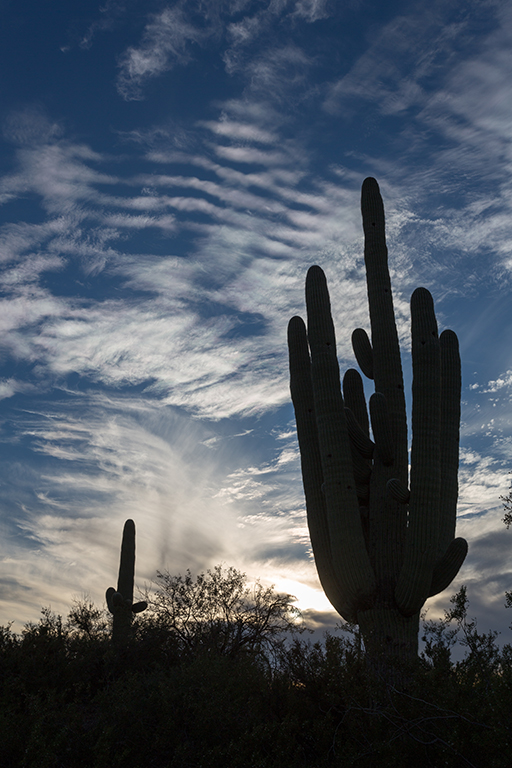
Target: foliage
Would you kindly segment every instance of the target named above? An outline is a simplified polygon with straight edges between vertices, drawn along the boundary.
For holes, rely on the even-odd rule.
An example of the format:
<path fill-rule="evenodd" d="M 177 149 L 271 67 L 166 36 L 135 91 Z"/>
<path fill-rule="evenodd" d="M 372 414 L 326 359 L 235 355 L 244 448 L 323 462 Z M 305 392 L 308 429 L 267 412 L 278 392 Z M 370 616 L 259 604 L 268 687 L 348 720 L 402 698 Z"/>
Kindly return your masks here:
<path fill-rule="evenodd" d="M 301 632 L 300 613 L 292 604 L 293 599 L 291 595 L 275 593 L 273 586 L 265 588 L 258 581 L 252 589 L 246 586 L 246 575 L 232 567 L 225 569 L 218 565 L 211 570 L 201 573 L 194 579 L 188 569 L 185 575 L 172 576 L 169 572 L 158 572 L 158 587 L 153 595 L 148 593 L 146 597 L 153 614 L 149 621 L 154 621 L 178 638 L 182 652 L 189 655 L 214 651 L 222 655 L 235 656 L 243 650 L 252 654 L 274 654 L 281 643 L 284 632 Z"/>
<path fill-rule="evenodd" d="M 503 520 L 508 530 L 512 524 L 512 485 L 507 496 L 502 496 L 500 497 L 503 502 L 503 506 L 505 510 Z M 512 607 L 512 590 L 505 592 L 506 603 L 505 604 L 507 608 Z"/>
<path fill-rule="evenodd" d="M 85 639 L 91 640 L 95 637 L 102 636 L 108 632 L 109 624 L 103 610 L 97 608 L 87 597 L 82 600 L 75 599 L 72 607 L 69 612 L 66 625 L 71 635 L 75 635 Z"/>
<path fill-rule="evenodd" d="M 505 512 L 503 520 L 508 530 L 512 524 L 512 487 L 511 487 L 507 496 L 500 496 L 500 498 L 503 502 L 503 505 Z"/>
<path fill-rule="evenodd" d="M 192 765 L 204 768 L 369 768 L 408 765 L 487 768 L 508 767 L 512 741 L 512 647 L 498 648 L 495 633 L 479 633 L 475 619 L 468 618 L 468 599 L 464 587 L 456 594 L 442 621 L 424 623 L 424 647 L 419 666 L 407 689 L 400 690 L 367 674 L 355 632 L 327 633 L 323 642 L 310 643 L 293 632 L 286 643 L 273 643 L 273 667 L 260 663 L 259 642 L 239 645 L 229 632 L 217 633 L 219 614 L 206 606 L 206 594 L 225 607 L 221 627 L 242 620 L 235 606 L 252 604 L 242 573 L 217 568 L 198 579 L 167 576 L 160 578 L 161 591 L 167 582 L 201 606 L 200 620 L 187 626 L 190 638 L 196 629 L 201 641 L 185 643 L 168 621 L 168 604 L 152 602 L 151 611 L 136 619 L 131 641 L 120 650 L 111 646 L 107 615 L 87 600 L 75 603 L 66 620 L 45 608 L 38 623 L 28 624 L 18 636 L 9 625 L 0 628 L 0 766 L 23 768 L 102 768 L 106 765 L 122 768 L 185 768 Z M 463 648 L 463 659 L 454 662 L 451 654 L 456 646 Z M 212 640 L 204 643 L 207 625 L 212 631 Z M 244 613 L 250 626 L 254 614 Z M 269 593 L 267 604 L 277 597 Z"/>

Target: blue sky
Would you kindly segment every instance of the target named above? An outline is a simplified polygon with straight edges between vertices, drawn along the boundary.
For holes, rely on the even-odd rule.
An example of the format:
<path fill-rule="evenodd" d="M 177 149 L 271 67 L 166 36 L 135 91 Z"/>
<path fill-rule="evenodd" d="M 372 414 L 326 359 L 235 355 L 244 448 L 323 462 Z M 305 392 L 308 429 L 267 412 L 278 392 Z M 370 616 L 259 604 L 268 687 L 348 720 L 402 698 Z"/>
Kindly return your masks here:
<path fill-rule="evenodd" d="M 355 365 L 349 341 L 353 328 L 368 325 L 359 200 L 361 182 L 368 175 L 377 177 L 385 200 L 390 264 L 406 379 L 410 391 L 409 298 L 416 285 L 432 291 L 440 325 L 457 331 L 464 363 L 458 534 L 469 539 L 470 553 L 453 588 L 428 603 L 430 618 L 439 615 L 453 591 L 464 582 L 481 629 L 499 629 L 510 640 L 503 593 L 512 587 L 512 534 L 503 527 L 500 495 L 507 493 L 512 465 L 512 183 L 512 8 L 503 1 L 381 2 L 318 0 L 191 0 L 174 3 L 133 0 L 31 2 L 2 0 L 0 105 L 0 345 L 0 622 L 36 620 L 43 604 L 66 614 L 73 598 L 86 594 L 102 605 L 105 589 L 115 582 L 122 525 L 131 516 L 137 524 L 137 582 L 141 588 L 161 569 L 196 572 L 223 561 L 295 595 L 313 626 L 333 626 L 337 619 L 320 590 L 308 541 L 293 412 L 289 397 L 286 328 L 291 316 L 304 313 L 304 278 L 310 264 L 321 264 L 329 281 L 342 370 Z"/>

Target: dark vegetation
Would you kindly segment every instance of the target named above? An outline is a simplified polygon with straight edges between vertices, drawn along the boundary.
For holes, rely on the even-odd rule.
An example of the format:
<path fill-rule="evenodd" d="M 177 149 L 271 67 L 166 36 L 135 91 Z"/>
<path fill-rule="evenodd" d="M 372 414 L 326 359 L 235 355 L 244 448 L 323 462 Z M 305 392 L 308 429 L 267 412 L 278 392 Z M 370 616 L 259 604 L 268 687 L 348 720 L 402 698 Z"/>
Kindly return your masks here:
<path fill-rule="evenodd" d="M 317 644 L 303 638 L 300 619 L 289 598 L 259 586 L 248 590 L 243 573 L 219 567 L 197 577 L 160 574 L 157 592 L 145 596 L 150 608 L 134 620 L 131 639 L 122 645 L 112 643 L 110 616 L 87 601 L 76 602 L 65 621 L 45 608 L 38 623 L 28 624 L 18 636 L 8 626 L 0 629 L 0 766 L 47 768 L 112 767 L 154 768 L 320 768 L 324 766 L 486 766 L 509 766 L 512 749 L 512 646 L 498 647 L 496 632 L 479 633 L 476 622 L 468 617 L 468 600 L 464 587 L 452 599 L 452 607 L 443 620 L 423 622 L 424 649 L 402 692 L 366 672 L 357 631 L 347 624 Z M 451 654 L 457 645 L 463 648 L 463 660 L 454 661 Z"/>

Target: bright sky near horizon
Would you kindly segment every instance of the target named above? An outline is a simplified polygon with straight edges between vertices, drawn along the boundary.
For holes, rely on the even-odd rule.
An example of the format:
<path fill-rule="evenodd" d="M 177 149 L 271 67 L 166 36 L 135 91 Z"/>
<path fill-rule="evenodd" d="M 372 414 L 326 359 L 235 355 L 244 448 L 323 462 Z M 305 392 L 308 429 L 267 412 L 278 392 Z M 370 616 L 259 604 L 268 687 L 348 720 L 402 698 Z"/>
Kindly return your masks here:
<path fill-rule="evenodd" d="M 512 6 L 503 0 L 425 0 L 382 3 L 378 0 L 106 0 L 2 1 L 0 105 L 0 346 L 0 622 L 37 620 L 42 605 L 66 614 L 73 598 L 87 594 L 101 606 L 106 588 L 115 584 L 123 522 L 130 517 L 137 523 L 137 583 L 141 587 L 160 570 L 198 572 L 223 561 L 295 595 L 312 625 L 332 627 L 337 620 L 319 586 L 308 540 L 293 411 L 289 397 L 286 328 L 291 316 L 304 313 L 304 280 L 308 266 L 318 262 L 328 277 L 342 371 L 355 364 L 349 341 L 353 328 L 368 325 L 359 199 L 363 178 L 376 176 L 384 198 L 395 307 L 404 356 L 405 388 L 410 392 L 409 297 L 422 284 L 434 295 L 440 328 L 452 328 L 459 336 L 463 366 L 463 390 L 458 534 L 468 539 L 471 550 L 457 580 L 444 594 L 426 604 L 436 616 L 460 584 L 467 584 L 471 615 L 510 641 L 504 593 L 512 588 L 512 531 L 505 530 L 500 496 L 508 491 L 512 461 Z"/>

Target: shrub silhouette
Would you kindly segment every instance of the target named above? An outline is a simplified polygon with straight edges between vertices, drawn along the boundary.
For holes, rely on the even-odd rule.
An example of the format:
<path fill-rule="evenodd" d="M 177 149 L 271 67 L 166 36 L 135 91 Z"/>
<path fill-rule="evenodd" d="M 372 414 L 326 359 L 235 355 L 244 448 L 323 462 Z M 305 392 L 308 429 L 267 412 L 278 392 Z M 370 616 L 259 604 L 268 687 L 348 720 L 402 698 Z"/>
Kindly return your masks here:
<path fill-rule="evenodd" d="M 133 768 L 184 768 L 191 765 L 207 768 L 279 768 L 304 768 L 402 766 L 410 763 L 425 766 L 508 768 L 512 740 L 512 647 L 498 648 L 495 633 L 479 633 L 475 620 L 470 618 L 466 590 L 458 592 L 443 621 L 424 623 L 425 646 L 417 670 L 405 691 L 367 674 L 357 634 L 350 631 L 327 634 L 323 642 L 310 643 L 292 631 L 270 635 L 271 646 L 234 642 L 236 636 L 212 618 L 210 639 L 203 620 L 188 627 L 191 638 L 197 628 L 197 642 L 184 642 L 152 595 L 149 609 L 134 620 L 132 639 L 120 650 L 111 645 L 108 614 L 87 601 L 75 603 L 65 621 L 45 607 L 38 622 L 27 625 L 19 636 L 8 626 L 0 627 L 0 766 L 8 768 L 102 768 L 106 765 Z M 231 575 L 230 610 L 244 599 L 245 582 L 237 570 L 217 568 L 188 583 L 204 597 L 215 583 L 215 575 Z M 167 582 L 181 591 L 188 578 L 166 576 Z M 461 642 L 465 657 L 454 663 L 451 651 Z M 273 663 L 262 663 L 262 650 Z"/>
<path fill-rule="evenodd" d="M 210 652 L 233 657 L 243 652 L 253 655 L 265 656 L 268 661 L 273 657 L 282 643 L 284 633 L 302 631 L 299 610 L 293 606 L 294 597 L 287 594 L 277 594 L 272 587 L 263 587 L 258 580 L 252 589 L 246 586 L 246 575 L 232 567 L 225 569 L 218 565 L 211 570 L 201 573 L 194 579 L 188 570 L 184 576 L 158 572 L 157 588 L 153 594 L 147 593 L 146 599 L 151 609 L 147 621 L 172 635 L 178 643 L 183 654 L 191 656 Z"/>

